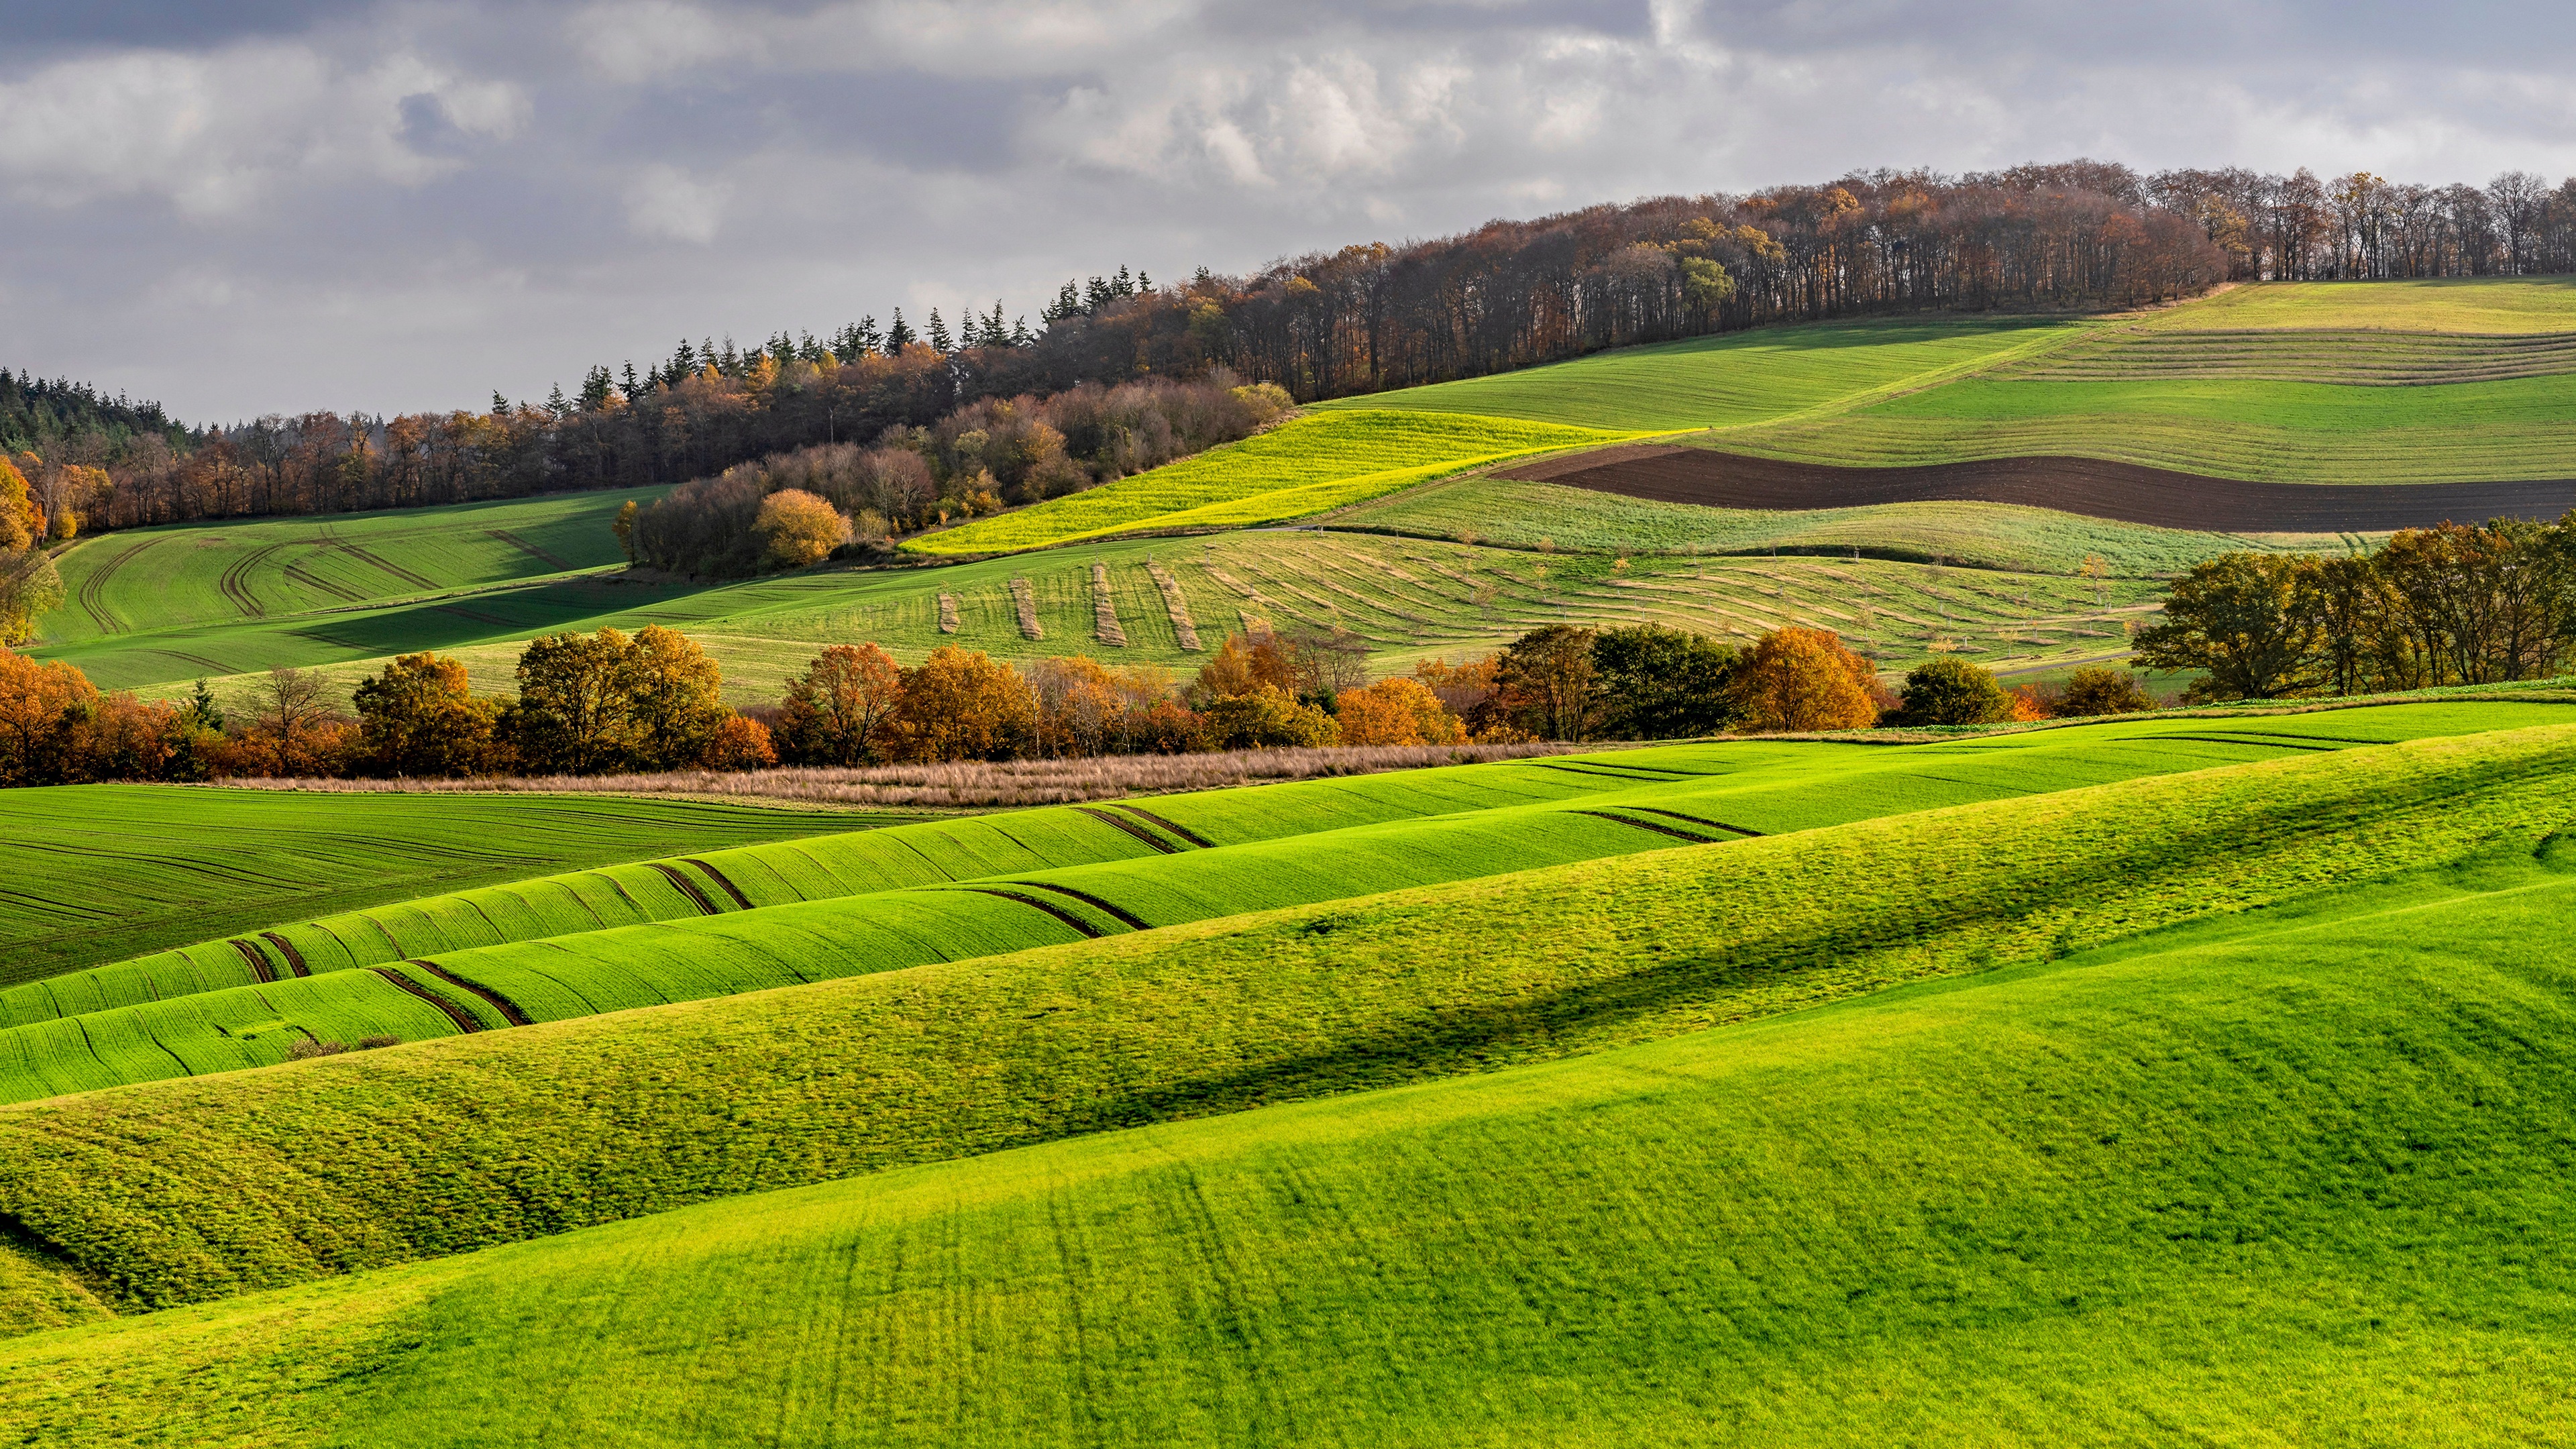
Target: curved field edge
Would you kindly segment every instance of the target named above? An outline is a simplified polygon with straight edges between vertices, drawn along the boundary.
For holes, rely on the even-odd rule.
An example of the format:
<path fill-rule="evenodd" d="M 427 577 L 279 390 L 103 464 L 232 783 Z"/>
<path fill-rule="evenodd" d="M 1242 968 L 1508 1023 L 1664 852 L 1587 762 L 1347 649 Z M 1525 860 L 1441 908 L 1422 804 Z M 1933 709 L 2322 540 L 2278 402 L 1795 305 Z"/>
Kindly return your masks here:
<path fill-rule="evenodd" d="M 1472 415 L 1381 410 L 1302 415 L 1267 432 L 1095 488 L 908 540 L 902 548 L 918 555 L 966 555 L 1013 552 L 1140 531 L 1237 526 L 1303 517 L 1457 471 L 1564 448 L 1619 441 L 1630 433 Z"/>
<path fill-rule="evenodd" d="M 472 1249 L 717 1198 L 1117 1128 L 1558 1057 L 1813 1005 L 1904 981 L 2047 957 L 2177 922 L 2256 907 L 2566 828 L 2576 796 L 2576 727 L 2557 726 L 2228 768 L 1908 816 L 1705 851 L 1682 849 L 810 986 L 404 1047 L 253 1073 L 121 1089 L 0 1110 L 0 1212 L 130 1307 L 162 1307 Z"/>
<path fill-rule="evenodd" d="M 2567 1144 L 2550 1129 L 2568 1085 L 2565 965 L 2520 949 L 2576 887 L 2525 862 L 2467 879 L 2260 914 L 2230 940 L 2148 939 L 2129 955 L 2094 954 L 1545 1065 L 1089 1138 L 737 1200 L 358 1278 L 0 1346 L 1 1424 L 42 1443 L 126 1442 L 151 1434 L 263 1446 L 344 1432 L 433 1447 L 611 1435 L 661 1445 L 734 1443 L 750 1421 L 802 1443 L 866 1413 L 887 1442 L 1063 1444 L 1102 1422 L 1164 1444 L 1244 1442 L 1254 1421 L 1320 1441 L 1711 1443 L 1710 1427 L 1770 1443 L 2230 1441 L 2293 1420 L 2312 1438 L 2518 1444 L 2568 1424 L 2552 1367 L 2565 1332 L 2565 1263 L 2526 1250 L 2566 1208 Z M 864 1351 L 811 1327 L 857 1314 L 877 1330 Z M 956 1353 L 957 1320 L 1014 1326 Z M 692 1392 L 634 1395 L 682 1364 Z M 1115 1316 L 1115 1373 L 1096 1330 Z"/>

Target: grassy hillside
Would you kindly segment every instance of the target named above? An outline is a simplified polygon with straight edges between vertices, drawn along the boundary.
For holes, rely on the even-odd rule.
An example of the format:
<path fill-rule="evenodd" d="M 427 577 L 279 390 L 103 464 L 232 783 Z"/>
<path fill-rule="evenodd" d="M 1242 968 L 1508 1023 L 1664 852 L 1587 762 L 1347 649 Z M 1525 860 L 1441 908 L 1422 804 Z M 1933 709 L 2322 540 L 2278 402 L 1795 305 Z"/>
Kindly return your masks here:
<path fill-rule="evenodd" d="M 0 1109 L 0 1210 L 100 1290 L 140 1305 L 203 1299 L 559 1231 L 723 1195 L 995 1150 L 1054 1137 L 1556 1057 L 1813 1004 L 1904 980 L 2021 962 L 2490 848 L 2527 851 L 2568 819 L 2576 728 L 2558 727 L 2231 767 L 1927 812 L 1708 850 L 1685 848 L 759 993 Z"/>
<path fill-rule="evenodd" d="M 2437 482 L 2570 477 L 2576 440 L 2576 292 L 2561 277 L 2408 283 L 2251 285 L 2136 317 L 2058 323 L 1869 321 L 1809 324 L 1621 351 L 1515 373 L 1366 398 L 1366 407 L 1420 407 L 1602 427 L 1706 430 L 1685 439 L 1739 452 L 1830 464 L 1894 466 L 2046 454 L 2097 457 L 2224 477 L 2297 482 Z"/>
<path fill-rule="evenodd" d="M 2552 1243 L 2568 1213 L 2569 974 L 2559 957 L 2526 949 L 2576 905 L 2564 860 L 2527 852 L 2111 948 L 1536 1067 L 1054 1144 L 723 1203 L 292 1292 L 0 1345 L 10 1428 L 52 1443 L 157 1442 L 657 1445 L 836 1442 L 859 1422 L 872 1443 L 1262 1442 L 1975 1444 L 2192 1442 L 2525 1443 L 2576 1431 L 2553 1372 L 2576 1284 Z"/>
<path fill-rule="evenodd" d="M 1556 449 L 1617 440 L 1626 434 L 1595 428 L 1507 422 L 1461 413 L 1360 409 L 1298 418 L 1264 434 L 1077 494 L 906 541 L 905 549 L 930 556 L 1006 552 L 1142 530 L 1237 527 L 1303 517 L 1399 489 L 1458 470 Z"/>
<path fill-rule="evenodd" d="M 1782 327 L 1622 349 L 1509 373 L 1321 403 L 1320 410 L 1397 408 L 1521 418 L 1546 423 L 1652 432 L 1736 426 L 1842 407 L 1885 393 L 1920 386 L 2063 341 L 2087 324 L 2059 319 L 1964 317 L 1854 320 Z"/>
<path fill-rule="evenodd" d="M 606 797 L 483 796 L 464 798 L 293 795 L 161 787 L 103 785 L 0 791 L 0 987 L 276 922 L 612 861 L 848 830 L 890 818 L 882 813 L 802 810 Z"/>

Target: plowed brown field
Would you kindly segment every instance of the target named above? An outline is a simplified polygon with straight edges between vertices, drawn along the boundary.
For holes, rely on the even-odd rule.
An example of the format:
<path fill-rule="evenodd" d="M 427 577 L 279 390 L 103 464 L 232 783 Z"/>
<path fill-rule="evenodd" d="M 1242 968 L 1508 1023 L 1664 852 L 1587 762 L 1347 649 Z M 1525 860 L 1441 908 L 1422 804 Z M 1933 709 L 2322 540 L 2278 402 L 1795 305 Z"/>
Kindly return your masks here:
<path fill-rule="evenodd" d="M 2346 485 L 2260 483 L 2215 478 L 2079 457 L 2031 457 L 1902 468 L 1843 467 L 1757 458 L 1673 445 L 1634 445 L 1545 459 L 1496 471 L 1498 477 L 1551 483 L 1652 500 L 1742 509 L 1807 510 L 1932 501 L 1968 501 L 2024 505 L 2150 526 L 2223 532 L 2366 533 L 2452 521 L 2479 522 L 2498 517 L 2554 519 L 2576 507 L 2576 479 L 2485 483 Z"/>

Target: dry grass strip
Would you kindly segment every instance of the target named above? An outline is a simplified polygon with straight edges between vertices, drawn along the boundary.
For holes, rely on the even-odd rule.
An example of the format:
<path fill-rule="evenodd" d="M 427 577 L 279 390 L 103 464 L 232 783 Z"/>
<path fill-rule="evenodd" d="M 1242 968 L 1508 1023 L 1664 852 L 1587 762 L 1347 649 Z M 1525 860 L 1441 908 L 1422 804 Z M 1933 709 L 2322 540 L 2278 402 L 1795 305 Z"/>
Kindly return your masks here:
<path fill-rule="evenodd" d="M 953 635 L 960 631 L 959 613 L 955 595 L 941 592 L 938 596 L 940 633 Z"/>
<path fill-rule="evenodd" d="M 1010 582 L 1019 628 L 1025 638 L 1034 641 L 1043 639 L 1043 632 L 1038 616 L 1033 586 L 1026 577 L 1015 577 Z"/>
<path fill-rule="evenodd" d="M 1106 564 L 1096 560 L 1089 565 L 1095 616 L 1095 635 L 1102 643 L 1123 649 L 1127 644 L 1123 626 L 1117 615 Z"/>
<path fill-rule="evenodd" d="M 1193 651 L 1201 650 L 1202 646 L 1191 615 L 1186 597 L 1177 578 L 1150 557 L 1146 562 L 1147 569 L 1163 599 L 1171 623 L 1182 648 Z"/>

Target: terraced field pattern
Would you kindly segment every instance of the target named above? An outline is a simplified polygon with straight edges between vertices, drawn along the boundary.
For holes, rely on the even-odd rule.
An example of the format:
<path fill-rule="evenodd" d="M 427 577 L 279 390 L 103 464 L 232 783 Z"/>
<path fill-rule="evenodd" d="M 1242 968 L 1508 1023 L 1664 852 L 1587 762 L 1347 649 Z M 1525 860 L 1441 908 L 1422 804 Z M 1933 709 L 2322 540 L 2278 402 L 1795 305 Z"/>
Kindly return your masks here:
<path fill-rule="evenodd" d="M 0 997 L 0 1429 L 24 1443 L 714 1445 L 776 1443 L 2115 1443 L 2167 1439 L 2533 1443 L 2568 1424 L 2555 1370 L 2576 1290 L 2565 1117 L 2576 984 L 2556 943 L 2576 889 L 2576 693 L 2291 711 L 2211 711 L 1889 745 L 1804 740 L 1676 744 L 688 846 L 351 905 L 317 893 L 270 920 L 16 985 Z M 285 1062 L 289 1042 L 365 1034 L 402 1045 Z"/>

